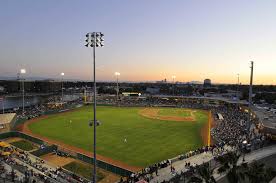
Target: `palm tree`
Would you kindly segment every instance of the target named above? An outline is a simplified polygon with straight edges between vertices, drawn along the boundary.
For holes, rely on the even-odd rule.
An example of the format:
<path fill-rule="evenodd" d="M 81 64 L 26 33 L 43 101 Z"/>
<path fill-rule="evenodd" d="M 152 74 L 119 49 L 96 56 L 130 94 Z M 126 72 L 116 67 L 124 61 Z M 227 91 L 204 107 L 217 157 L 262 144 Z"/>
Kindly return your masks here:
<path fill-rule="evenodd" d="M 218 170 L 219 173 L 227 172 L 227 178 L 230 183 L 237 183 L 244 180 L 245 179 L 245 175 L 244 175 L 247 165 L 245 164 L 243 164 L 240 166 L 237 165 L 240 155 L 234 152 L 230 152 L 226 154 L 217 158 L 217 161 L 222 165 Z"/>
<path fill-rule="evenodd" d="M 203 182 L 203 179 L 205 183 L 216 183 L 216 181 L 214 177 L 213 178 L 213 173 L 214 169 L 211 169 L 210 164 L 211 163 L 205 163 L 201 165 L 196 168 L 196 173 L 197 171 L 198 176 L 193 176 L 191 179 L 192 182 Z"/>
<path fill-rule="evenodd" d="M 263 172 L 265 171 L 264 168 L 264 164 L 260 164 L 256 162 L 253 162 L 248 168 L 248 172 L 246 174 L 248 178 L 251 181 L 249 182 L 255 183 L 259 183 L 263 182 L 265 173 Z"/>
<path fill-rule="evenodd" d="M 267 183 L 271 181 L 274 177 L 276 174 L 276 172 L 271 168 L 266 168 L 264 164 L 263 163 L 259 163 L 255 161 L 248 167 L 248 172 L 247 170 L 246 175 L 251 183 Z"/>
<path fill-rule="evenodd" d="M 203 181 L 201 178 L 194 176 L 193 177 L 192 176 L 188 182 L 189 183 L 202 183 Z"/>
<path fill-rule="evenodd" d="M 181 176 L 182 175 L 176 174 L 170 181 L 170 182 L 175 183 L 176 183 L 180 182 Z"/>
<path fill-rule="evenodd" d="M 197 170 L 197 171 L 201 178 L 205 180 L 206 183 L 216 183 L 216 181 L 214 177 L 213 178 L 213 173 L 214 169 L 211 169 L 210 164 L 211 163 L 205 163 L 200 166 L 199 167 Z"/>
<path fill-rule="evenodd" d="M 276 171 L 275 171 L 271 168 L 266 168 L 264 164 L 256 162 L 256 161 L 248 165 L 247 163 L 242 163 L 241 165 L 237 165 L 240 155 L 234 152 L 229 152 L 229 153 L 216 159 L 222 165 L 218 170 L 219 173 L 227 172 L 227 178 L 230 183 L 236 183 L 243 182 L 247 180 L 251 183 L 269 183 L 276 175 Z"/>
<path fill-rule="evenodd" d="M 266 169 L 266 174 L 264 182 L 270 182 L 275 176 L 276 178 L 276 172 L 273 168 L 269 167 L 267 168 Z"/>

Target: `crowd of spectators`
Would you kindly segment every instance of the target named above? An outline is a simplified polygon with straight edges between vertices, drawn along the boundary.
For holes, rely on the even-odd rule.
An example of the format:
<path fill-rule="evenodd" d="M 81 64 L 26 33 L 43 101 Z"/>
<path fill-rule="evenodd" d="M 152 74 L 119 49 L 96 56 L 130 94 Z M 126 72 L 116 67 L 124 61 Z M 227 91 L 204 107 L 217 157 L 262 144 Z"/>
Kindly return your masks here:
<path fill-rule="evenodd" d="M 234 146 L 239 149 L 242 143 L 246 141 L 248 148 L 259 146 L 262 146 L 267 137 L 258 131 L 258 130 L 254 125 L 248 129 L 247 124 L 249 115 L 236 104 L 212 104 L 206 103 L 202 100 L 190 99 L 192 100 L 186 100 L 162 97 L 126 97 L 120 98 L 119 102 L 118 102 L 112 98 L 99 97 L 97 101 L 101 104 L 115 104 L 121 106 L 142 106 L 146 107 L 163 106 L 168 106 L 180 108 L 184 108 L 203 109 L 212 111 L 214 119 L 214 124 L 211 130 L 211 134 L 213 142 L 213 146 L 205 146 L 178 156 L 177 159 L 185 159 L 198 154 L 210 151 L 215 155 L 220 155 L 223 151 L 225 146 Z M 168 166 L 172 166 L 172 160 L 164 160 L 163 162 L 157 163 L 142 170 L 140 172 L 131 174 L 126 180 L 121 179 L 121 182 L 135 182 L 142 179 L 149 181 L 155 173 L 157 177 L 159 170 Z M 43 170 L 42 165 L 36 162 L 31 163 L 28 161 L 28 157 L 24 157 L 24 155 L 21 155 L 16 158 L 18 158 L 34 167 L 45 174 L 46 177 L 55 180 L 58 178 L 64 179 L 64 178 L 59 170 Z M 46 105 L 42 105 L 38 106 L 32 107 L 25 113 L 25 117 L 30 118 L 39 116 L 51 109 Z M 79 101 L 73 101 L 61 106 L 64 106 L 59 110 L 63 110 L 71 106 L 75 106 L 81 102 Z M 187 162 L 187 165 L 192 172 L 194 165 L 189 165 Z M 223 118 L 222 120 L 217 117 L 219 113 Z M 171 170 L 173 171 L 173 166 Z"/>
<path fill-rule="evenodd" d="M 41 159 L 29 154 L 28 152 L 15 148 L 12 147 L 12 154 L 8 156 L 2 157 L 1 158 L 1 164 L 6 163 L 5 164 L 10 166 L 13 171 L 9 173 L 12 176 L 10 180 L 15 180 L 18 182 L 29 182 L 34 183 L 38 182 L 49 183 L 65 183 L 69 182 L 74 183 L 87 182 L 89 181 L 85 180 L 78 176 L 69 172 L 66 170 L 60 167 L 53 167 L 47 164 Z M 21 177 L 16 174 L 14 170 L 16 170 L 22 174 L 24 176 L 21 176 Z M 0 165 L 0 169 L 1 171 L 1 167 Z M 2 174 L 4 173 L 3 171 Z"/>
<path fill-rule="evenodd" d="M 53 96 L 52 97 L 48 97 L 44 102 L 37 105 L 36 105 L 25 107 L 25 110 L 23 114 L 21 107 L 20 109 L 16 109 L 17 117 L 18 118 L 30 119 L 38 117 L 46 113 L 52 112 L 55 111 L 61 111 L 61 112 L 71 108 L 73 108 L 79 105 L 82 105 L 82 101 L 79 97 L 78 99 L 64 102 L 61 100 L 57 100 L 57 97 Z"/>
<path fill-rule="evenodd" d="M 212 109 L 212 112 L 215 119 L 216 124 L 214 128 L 212 129 L 211 134 L 214 139 L 217 143 L 224 143 L 228 144 L 233 145 L 245 138 L 246 131 L 246 124 L 248 120 L 248 114 L 244 112 L 242 112 L 237 106 L 231 107 L 225 106 L 221 106 Z M 220 119 L 216 116 L 218 116 L 219 113 L 223 118 L 224 119 Z"/>
<path fill-rule="evenodd" d="M 244 110 L 237 104 L 211 104 L 205 103 L 201 101 L 191 100 L 185 100 L 162 98 L 155 97 L 155 98 L 137 100 L 124 100 L 120 101 L 120 105 L 123 106 L 126 104 L 127 106 L 131 104 L 131 102 L 135 102 L 135 106 L 171 106 L 181 108 L 185 108 L 202 109 L 209 110 L 213 113 L 214 123 L 211 132 L 212 139 L 213 145 L 209 146 L 205 146 L 178 156 L 178 159 L 182 160 L 204 152 L 211 152 L 216 157 L 221 156 L 225 151 L 225 147 L 228 146 L 240 150 L 242 149 L 245 141 L 246 143 L 246 148 L 249 150 L 259 148 L 263 146 L 267 138 L 267 136 L 259 132 L 254 123 L 248 130 L 247 127 L 248 117 L 248 113 Z M 158 163 L 154 165 L 150 166 L 135 174 L 133 174 L 125 180 L 120 181 L 122 182 L 136 182 L 142 179 L 148 182 L 150 181 L 154 172 L 158 177 L 158 170 L 171 165 L 171 160 L 164 160 L 167 162 L 166 166 L 162 166 Z M 191 165 L 188 163 L 184 166 L 189 170 L 185 173 L 191 173 L 195 170 L 197 165 Z M 218 114 L 223 115 L 223 119 L 218 119 Z"/>

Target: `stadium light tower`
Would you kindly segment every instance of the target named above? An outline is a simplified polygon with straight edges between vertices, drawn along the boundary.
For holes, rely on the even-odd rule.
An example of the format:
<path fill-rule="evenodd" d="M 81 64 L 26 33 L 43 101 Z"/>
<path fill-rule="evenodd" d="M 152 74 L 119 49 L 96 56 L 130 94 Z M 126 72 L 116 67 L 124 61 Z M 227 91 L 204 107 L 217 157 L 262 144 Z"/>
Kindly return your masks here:
<path fill-rule="evenodd" d="M 237 74 L 237 88 L 236 97 L 238 100 L 238 95 L 240 82 L 240 74 Z"/>
<path fill-rule="evenodd" d="M 173 82 L 173 96 L 174 94 L 174 90 L 175 80 L 176 76 L 174 75 L 172 76 Z"/>
<path fill-rule="evenodd" d="M 119 103 L 119 97 L 118 99 L 119 91 L 119 84 L 118 84 L 120 73 L 119 72 L 115 72 L 116 79 L 117 83 L 117 87 L 116 92 L 117 96 L 116 101 L 117 99 L 117 106 Z"/>
<path fill-rule="evenodd" d="M 252 100 L 252 93 L 253 77 L 254 63 L 253 61 L 249 62 L 251 63 L 250 69 L 251 69 L 250 79 L 249 92 L 249 105 L 248 103 L 249 110 L 248 114 L 249 114 L 248 118 L 249 118 L 248 120 L 247 129 L 249 133 L 251 120 L 251 116 Z"/>
<path fill-rule="evenodd" d="M 24 83 L 24 79 L 22 75 L 26 74 L 26 69 L 21 69 L 19 74 L 20 74 L 21 79 L 22 77 L 22 115 L 26 114 L 25 113 L 25 94 Z"/>
<path fill-rule="evenodd" d="M 97 164 L 96 157 L 96 128 L 97 124 L 96 115 L 96 75 L 95 71 L 96 59 L 95 50 L 96 52 L 96 47 L 103 47 L 104 45 L 104 41 L 103 37 L 104 35 L 100 32 L 93 32 L 91 33 L 87 33 L 86 36 L 86 47 L 92 47 L 93 49 L 93 67 L 94 85 L 94 106 L 93 110 L 94 114 L 94 149 L 93 153 L 94 157 L 93 158 L 94 162 L 93 177 L 93 183 L 96 183 L 97 179 L 96 178 L 96 162 Z"/>
<path fill-rule="evenodd" d="M 61 75 L 62 82 L 61 80 L 62 84 L 61 82 L 62 86 L 62 92 L 61 90 L 62 94 L 62 99 L 61 97 L 62 103 L 64 98 L 63 90 L 64 86 L 63 88 L 63 79 L 65 78 L 63 78 L 65 74 L 66 73 L 61 72 L 63 73 L 59 74 Z"/>

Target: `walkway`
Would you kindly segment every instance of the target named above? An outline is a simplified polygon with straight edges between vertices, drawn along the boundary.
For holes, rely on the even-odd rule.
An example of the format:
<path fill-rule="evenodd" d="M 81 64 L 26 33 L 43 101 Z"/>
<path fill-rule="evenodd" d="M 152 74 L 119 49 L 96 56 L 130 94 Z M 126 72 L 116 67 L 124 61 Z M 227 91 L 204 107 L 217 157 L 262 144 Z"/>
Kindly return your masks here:
<path fill-rule="evenodd" d="M 204 153 L 197 155 L 191 157 L 183 160 L 179 160 L 179 161 L 173 163 L 173 166 L 178 174 L 187 170 L 185 167 L 186 162 L 190 162 L 192 166 L 193 165 L 198 165 L 209 161 L 213 159 L 214 157 L 211 152 L 206 152 L 208 153 Z M 276 153 L 276 145 L 274 145 L 262 149 L 256 150 L 252 152 L 247 154 L 245 157 L 245 161 L 247 162 L 251 162 L 254 160 L 258 160 Z M 174 175 L 171 173 L 170 166 L 167 167 L 159 170 L 158 172 L 158 176 L 157 177 L 154 173 L 153 179 L 149 182 L 154 183 L 159 183 L 165 180 L 166 181 L 170 180 Z M 224 176 L 216 173 L 215 172 L 214 177 L 218 180 Z M 242 156 L 239 161 L 239 163 L 242 163 Z"/>
<path fill-rule="evenodd" d="M 251 163 L 251 162 L 263 159 L 264 158 L 272 155 L 276 153 L 276 145 L 272 145 L 274 146 L 269 146 L 265 148 L 256 150 L 251 152 L 251 153 L 246 154 L 245 158 L 245 162 Z M 214 176 L 216 180 L 218 180 L 225 176 L 224 174 L 219 174 L 216 172 L 215 172 Z M 242 164 L 243 157 L 242 156 L 239 158 L 238 165 Z"/>

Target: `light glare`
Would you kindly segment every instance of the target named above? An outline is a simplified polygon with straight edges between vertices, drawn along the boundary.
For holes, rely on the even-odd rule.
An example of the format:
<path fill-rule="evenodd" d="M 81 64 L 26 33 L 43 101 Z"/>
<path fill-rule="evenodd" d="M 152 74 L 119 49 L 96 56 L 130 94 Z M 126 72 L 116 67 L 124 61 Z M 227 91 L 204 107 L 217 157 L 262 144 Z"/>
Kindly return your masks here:
<path fill-rule="evenodd" d="M 25 74 L 26 72 L 26 70 L 25 69 L 21 69 L 20 72 L 21 74 Z"/>

